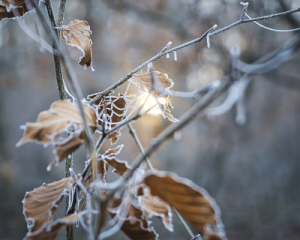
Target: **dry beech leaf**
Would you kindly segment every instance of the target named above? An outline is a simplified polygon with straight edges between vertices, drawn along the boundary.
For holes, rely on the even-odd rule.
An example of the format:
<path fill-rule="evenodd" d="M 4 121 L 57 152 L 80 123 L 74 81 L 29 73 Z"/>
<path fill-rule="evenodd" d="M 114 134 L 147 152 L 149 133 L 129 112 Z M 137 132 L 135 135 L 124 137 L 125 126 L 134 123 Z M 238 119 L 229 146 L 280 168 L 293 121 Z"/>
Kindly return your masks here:
<path fill-rule="evenodd" d="M 118 160 L 115 156 L 119 154 L 121 151 L 124 145 L 120 145 L 115 148 L 111 149 L 109 149 L 103 154 L 98 156 L 98 162 L 99 160 L 102 165 L 104 161 L 107 165 L 105 165 L 105 168 L 101 169 L 100 174 L 104 175 L 104 178 L 109 164 L 111 166 L 115 169 L 112 171 L 119 175 L 123 175 L 130 167 L 128 163 L 125 161 Z M 103 172 L 103 173 L 101 172 L 102 170 Z"/>
<path fill-rule="evenodd" d="M 51 105 L 49 110 L 41 112 L 38 117 L 36 123 L 26 123 L 25 130 L 23 138 L 19 141 L 17 145 L 19 146 L 29 141 L 37 141 L 45 144 L 51 142 L 51 137 L 54 134 L 59 132 L 67 127 L 70 122 L 84 129 L 84 125 L 76 104 L 71 102 L 67 100 L 62 101 L 56 101 Z M 88 106 L 84 106 L 89 126 L 94 128 L 96 125 L 96 116 L 92 108 Z"/>
<path fill-rule="evenodd" d="M 34 232 L 40 229 L 48 222 L 52 220 L 52 215 L 57 208 L 59 203 L 62 201 L 64 196 L 68 194 L 69 190 L 73 187 L 74 183 L 73 177 L 67 177 L 69 178 L 64 178 L 58 181 L 48 184 L 44 184 L 40 187 L 36 188 L 31 192 L 27 192 L 23 200 L 23 213 L 28 226 L 29 232 Z"/>
<path fill-rule="evenodd" d="M 29 0 L 4 0 L 0 1 L 0 20 L 4 19 L 5 18 L 14 18 L 23 16 L 26 12 L 30 11 L 34 8 L 33 7 Z M 36 3 L 40 2 L 36 0 Z"/>
<path fill-rule="evenodd" d="M 152 196 L 155 196 L 168 203 L 172 207 L 176 209 L 187 221 L 195 227 L 200 234 L 206 234 L 208 227 L 212 225 L 216 225 L 217 229 L 220 229 L 220 236 L 224 235 L 223 234 L 222 229 L 222 225 L 220 217 L 220 211 L 214 200 L 210 197 L 206 191 L 189 180 L 184 178 L 181 178 L 176 175 L 165 172 L 161 172 L 157 173 L 150 173 L 145 177 L 144 182 L 149 189 Z"/>
<path fill-rule="evenodd" d="M 76 104 L 72 103 L 67 100 L 59 101 L 53 103 L 48 111 L 44 111 L 40 113 L 36 122 L 34 123 L 26 123 L 23 138 L 18 142 L 17 147 L 29 141 L 35 141 L 47 144 L 51 141 L 55 148 L 56 160 L 49 165 L 47 169 L 50 170 L 52 165 L 55 165 L 62 161 L 70 154 L 80 147 L 86 141 L 86 134 L 84 130 L 84 124 Z M 84 110 L 87 117 L 88 124 L 94 132 L 96 125 L 96 115 L 92 108 L 88 106 L 84 106 Z M 66 135 L 66 131 L 69 131 L 69 136 L 65 137 L 62 135 Z"/>
<path fill-rule="evenodd" d="M 158 239 L 158 235 L 154 230 L 152 227 L 150 227 L 147 220 L 142 218 L 143 214 L 141 210 L 130 204 L 129 209 L 127 216 L 124 220 L 124 222 L 121 228 L 122 231 L 132 240 L 156 240 Z M 113 200 L 109 209 L 109 211 L 112 217 L 114 217 L 115 216 L 122 201 L 122 199 L 113 199 Z"/>
<path fill-rule="evenodd" d="M 44 227 L 40 228 L 38 231 L 32 232 L 28 232 L 24 240 L 54 240 L 57 235 L 59 230 L 64 226 L 74 224 L 79 221 L 79 218 L 77 214 L 72 214 L 74 215 L 69 215 L 65 217 L 55 220 L 57 221 L 47 223 Z"/>
<path fill-rule="evenodd" d="M 160 71 L 156 71 L 152 72 L 154 73 L 158 80 L 158 82 L 154 82 L 154 84 L 153 88 L 158 90 L 157 94 L 159 95 L 161 92 L 165 90 L 167 91 L 169 88 L 173 87 L 174 83 L 168 76 L 167 74 L 159 72 Z M 152 87 L 152 79 L 150 71 L 145 73 L 137 74 L 132 77 L 132 81 L 139 83 L 139 82 L 143 82 L 146 86 L 146 87 L 149 91 Z M 160 87 L 162 91 L 159 91 L 160 89 Z"/>
<path fill-rule="evenodd" d="M 173 231 L 172 216 L 170 205 L 158 198 L 157 197 L 155 198 L 149 194 L 146 195 L 138 197 L 139 203 L 143 212 L 143 215 L 146 219 L 155 216 L 162 220 L 162 221 L 164 225 L 169 231 Z"/>
<path fill-rule="evenodd" d="M 83 55 L 80 59 L 79 63 L 81 66 L 85 66 L 85 68 L 90 68 L 94 71 L 92 64 L 92 47 L 91 49 L 92 41 L 90 37 L 92 33 L 91 29 L 90 31 L 90 26 L 87 21 L 79 20 L 75 20 L 70 22 L 67 26 L 62 26 L 61 34 L 61 38 L 65 40 L 68 45 L 77 47 L 83 54 Z"/>
<path fill-rule="evenodd" d="M 118 125 L 122 121 L 125 116 L 126 104 L 127 106 L 126 98 L 122 95 L 124 94 L 119 94 L 116 96 L 112 95 L 108 95 L 100 99 L 94 103 L 94 107 L 96 108 L 97 120 L 97 124 L 102 127 L 103 121 L 102 123 L 103 115 L 106 111 L 106 120 L 105 131 L 109 131 L 112 128 Z M 108 136 L 109 137 L 107 138 L 111 140 L 111 144 L 115 144 L 120 136 L 121 136 L 119 129 Z M 97 93 L 90 95 L 86 98 L 93 99 L 99 94 Z"/>
<path fill-rule="evenodd" d="M 169 121 L 174 122 L 179 122 L 179 120 L 174 117 L 171 113 L 171 109 L 173 109 L 173 108 L 169 99 L 169 90 L 172 86 L 173 88 L 174 83 L 168 76 L 167 74 L 159 72 L 160 71 L 154 71 L 153 73 L 155 77 L 154 80 L 156 80 L 152 88 L 152 77 L 150 72 L 139 74 L 134 75 L 131 79 L 134 82 L 138 84 L 142 83 L 144 84 L 147 91 L 151 91 L 154 92 L 155 97 L 159 97 L 162 92 L 165 99 L 165 103 L 163 104 L 158 101 L 158 104 L 163 115 L 163 117 L 168 119 Z"/>

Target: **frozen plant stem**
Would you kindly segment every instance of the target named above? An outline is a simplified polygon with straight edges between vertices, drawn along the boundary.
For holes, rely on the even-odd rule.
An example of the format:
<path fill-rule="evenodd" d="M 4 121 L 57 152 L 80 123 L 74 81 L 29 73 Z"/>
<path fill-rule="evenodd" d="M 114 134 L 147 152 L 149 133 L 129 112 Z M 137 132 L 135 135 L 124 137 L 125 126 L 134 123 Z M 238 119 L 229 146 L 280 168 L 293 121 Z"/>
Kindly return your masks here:
<path fill-rule="evenodd" d="M 53 46 L 52 44 L 53 50 L 54 66 L 58 90 L 59 90 L 60 99 L 63 100 L 67 99 L 67 94 L 65 90 L 64 80 L 63 80 L 61 64 L 60 56 L 55 54 L 55 52 L 59 47 L 57 43 L 56 45 L 56 41 L 53 41 Z M 57 25 L 55 19 L 51 2 L 51 0 L 45 0 L 45 3 L 48 15 L 52 25 L 54 29 Z M 65 177 L 69 177 L 70 175 L 69 168 L 71 168 L 73 164 L 73 155 L 71 154 L 66 158 L 65 163 Z M 61 0 L 59 10 L 59 14 L 58 25 L 60 27 L 64 16 L 64 12 L 66 0 Z M 73 240 L 74 238 L 73 227 L 71 224 L 70 226 L 66 226 L 67 236 L 67 240 Z M 66 210 L 66 214 L 69 208 L 69 196 L 65 196 Z M 58 30 L 54 30 L 56 32 L 56 36 L 58 37 Z"/>
<path fill-rule="evenodd" d="M 144 149 L 137 135 L 135 130 L 132 127 L 130 123 L 128 123 L 129 132 L 133 138 L 141 153 L 142 154 L 144 155 Z M 146 161 L 147 165 L 150 170 L 153 170 L 153 167 L 151 163 L 149 158 L 147 157 L 146 156 Z"/>
<path fill-rule="evenodd" d="M 211 37 L 228 30 L 238 25 L 251 22 L 259 21 L 282 16 L 300 11 L 300 7 L 298 8 L 287 11 L 275 14 L 268 15 L 260 17 L 248 19 L 241 19 L 219 30 L 215 31 L 214 32 L 215 26 L 209 29 L 200 37 L 185 43 L 166 51 L 164 47 L 159 53 L 148 60 L 136 68 L 109 87 L 102 92 L 100 93 L 94 98 L 90 101 L 90 104 L 93 104 L 100 99 L 105 95 L 107 95 L 111 90 L 115 89 L 130 79 L 132 76 L 150 63 L 155 61 L 166 55 L 168 57 L 170 53 L 186 47 L 199 42 L 207 38 L 208 33 L 210 38 Z"/>
<path fill-rule="evenodd" d="M 144 149 L 135 131 L 132 127 L 130 123 L 128 123 L 129 132 L 133 138 L 139 149 L 142 155 L 146 154 L 145 153 Z M 194 238 L 194 235 L 192 231 L 189 227 L 188 225 L 182 217 L 176 210 L 177 209 L 172 208 L 172 209 L 177 217 L 186 230 L 190 237 Z M 154 170 L 149 158 L 147 157 L 146 156 L 146 161 L 147 165 L 150 170 Z"/>

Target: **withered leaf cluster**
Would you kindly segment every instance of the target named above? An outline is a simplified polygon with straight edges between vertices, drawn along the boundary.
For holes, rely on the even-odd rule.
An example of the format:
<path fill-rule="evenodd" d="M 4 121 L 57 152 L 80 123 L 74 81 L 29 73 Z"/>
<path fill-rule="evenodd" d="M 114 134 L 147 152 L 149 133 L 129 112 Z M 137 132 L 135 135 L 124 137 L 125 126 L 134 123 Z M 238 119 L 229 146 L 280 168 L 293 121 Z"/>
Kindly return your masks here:
<path fill-rule="evenodd" d="M 54 220 L 53 218 L 53 214 L 57 209 L 59 204 L 63 199 L 64 196 L 69 194 L 70 191 L 74 185 L 74 180 L 70 177 L 68 178 L 64 178 L 58 181 L 54 182 L 50 184 L 44 184 L 30 192 L 26 193 L 26 194 L 23 200 L 23 211 L 28 227 L 28 232 L 24 240 L 50 240 L 55 238 L 57 234 L 59 229 L 66 225 L 72 224 L 78 221 L 78 217 L 76 214 Z"/>
<path fill-rule="evenodd" d="M 67 26 L 62 26 L 61 34 L 61 38 L 65 40 L 68 45 L 76 47 L 83 53 L 83 55 L 80 59 L 79 63 L 81 66 L 85 66 L 85 68 L 91 68 L 93 71 L 92 60 L 92 46 L 91 48 L 92 42 L 90 36 L 92 33 L 91 29 L 90 31 L 90 26 L 87 21 L 79 20 L 75 20 L 66 25 Z"/>
<path fill-rule="evenodd" d="M 173 80 L 169 78 L 167 74 L 166 73 L 162 73 L 158 71 L 152 71 L 154 72 L 149 72 L 138 74 L 135 75 L 131 78 L 133 82 L 140 84 L 143 88 L 151 94 L 152 93 L 153 94 L 155 98 L 163 98 L 165 99 L 164 104 L 163 104 L 158 101 L 157 102 L 158 105 L 162 113 L 163 117 L 168 119 L 169 121 L 174 122 L 178 122 L 178 118 L 177 120 L 171 113 L 171 109 L 172 111 L 173 107 L 170 100 L 170 94 L 169 90 L 174 84 Z"/>
<path fill-rule="evenodd" d="M 29 0 L 3 0 L 1 1 L 0 2 L 0 20 L 4 19 L 5 18 L 14 18 L 23 16 L 26 12 L 30 11 L 34 8 Z M 36 0 L 34 1 L 37 3 L 40 1 Z"/>
<path fill-rule="evenodd" d="M 126 106 L 127 102 L 126 103 L 126 98 L 123 94 L 119 94 L 116 96 L 110 94 L 106 96 L 105 96 L 94 103 L 94 107 L 96 108 L 97 119 L 97 123 L 98 125 L 104 127 L 105 131 L 109 131 L 120 123 L 121 123 L 125 115 Z M 107 139 L 110 139 L 112 144 L 116 143 L 121 134 L 119 129 L 110 134 Z M 98 94 L 99 93 L 95 93 L 95 94 L 90 95 L 86 98 L 91 99 L 95 98 Z M 103 126 L 103 120 L 105 121 L 105 125 Z"/>
<path fill-rule="evenodd" d="M 109 207 L 109 211 L 112 217 L 122 221 L 122 225 L 121 230 L 131 239 L 158 239 L 158 235 L 151 224 L 150 217 L 156 217 L 162 221 L 166 229 L 173 232 L 172 215 L 172 209 L 177 211 L 203 236 L 209 237 L 206 239 L 226 239 L 222 227 L 222 223 L 220 217 L 220 212 L 214 201 L 206 191 L 189 180 L 184 178 L 181 178 L 172 173 L 164 172 L 146 172 L 140 171 L 141 176 L 136 179 L 141 179 L 139 183 L 135 181 L 135 184 L 129 186 L 128 193 L 123 199 L 117 198 L 113 199 Z M 213 236 L 215 238 L 209 238 Z"/>
<path fill-rule="evenodd" d="M 80 147 L 86 140 L 86 134 L 84 130 L 84 124 L 76 104 L 66 100 L 54 102 L 48 110 L 40 113 L 35 123 L 26 123 L 23 138 L 18 142 L 17 147 L 29 141 L 34 141 L 45 144 L 49 144 L 50 143 L 54 145 L 57 158 L 54 164 L 61 162 L 66 157 Z M 92 108 L 86 105 L 85 104 L 84 109 L 88 122 L 90 128 L 94 131 L 96 126 L 96 115 Z"/>

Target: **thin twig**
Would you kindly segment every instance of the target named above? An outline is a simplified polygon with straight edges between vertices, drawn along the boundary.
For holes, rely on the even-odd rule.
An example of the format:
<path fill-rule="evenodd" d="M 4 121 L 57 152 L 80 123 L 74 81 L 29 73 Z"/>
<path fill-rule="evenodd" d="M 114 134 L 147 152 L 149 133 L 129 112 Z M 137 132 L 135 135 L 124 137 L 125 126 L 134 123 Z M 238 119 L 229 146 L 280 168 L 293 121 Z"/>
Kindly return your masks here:
<path fill-rule="evenodd" d="M 238 25 L 251 22 L 265 20 L 294 13 L 300 11 L 300 7 L 298 8 L 287 11 L 275 14 L 249 19 L 241 19 L 219 30 L 212 32 L 211 32 L 214 27 L 214 26 L 207 31 L 200 37 L 173 48 L 167 51 L 160 52 L 156 55 L 145 62 L 136 68 L 109 87 L 102 92 L 97 95 L 96 97 L 91 100 L 90 99 L 90 104 L 93 104 L 100 99 L 105 95 L 106 95 L 112 90 L 116 88 L 124 83 L 128 80 L 136 73 L 140 70 L 145 67 L 150 63 L 153 62 L 170 53 L 186 47 L 196 43 L 200 42 L 205 39 L 206 39 L 208 33 L 210 37 L 211 37 L 228 30 Z"/>
<path fill-rule="evenodd" d="M 173 124 L 169 126 L 156 138 L 152 140 L 150 145 L 145 149 L 145 153 L 140 155 L 134 160 L 132 164 L 132 168 L 124 173 L 120 179 L 113 183 L 109 183 L 106 185 L 107 189 L 113 189 L 108 196 L 109 199 L 119 190 L 132 175 L 134 172 L 144 160 L 146 157 L 151 155 L 165 140 L 169 138 L 177 131 L 183 127 L 187 124 L 201 112 L 220 95 L 227 90 L 231 83 L 226 77 L 222 82 L 219 88 L 214 89 L 208 93 L 202 98 L 192 107 L 180 118 L 180 122 Z"/>
<path fill-rule="evenodd" d="M 57 41 L 53 41 L 53 54 L 54 60 L 55 72 L 57 84 L 58 89 L 60 98 L 62 100 L 67 99 L 67 94 L 64 88 L 64 81 L 63 79 L 61 65 L 60 56 L 55 53 L 55 50 L 59 49 L 59 42 Z M 51 0 L 45 0 L 45 4 L 49 18 L 54 29 L 55 28 L 57 27 L 53 11 Z M 56 37 L 58 37 L 58 33 L 57 30 L 54 30 L 56 35 Z"/>
<path fill-rule="evenodd" d="M 133 138 L 140 151 L 143 156 L 145 153 L 144 149 L 138 137 L 138 136 L 135 131 L 132 127 L 130 123 L 127 124 L 127 125 L 129 129 L 129 132 Z M 192 231 L 188 225 L 182 217 L 177 211 L 176 209 L 172 208 L 172 209 L 177 217 L 184 227 L 189 235 L 190 235 L 193 239 L 194 235 Z M 147 157 L 146 156 L 146 161 L 147 165 L 150 170 L 154 170 L 154 169 L 151 163 L 149 158 Z"/>
<path fill-rule="evenodd" d="M 132 136 L 142 155 L 143 154 L 144 156 L 144 149 L 136 133 L 136 132 L 132 127 L 130 123 L 128 123 L 127 126 L 128 126 L 130 135 Z M 154 170 L 149 158 L 147 157 L 146 156 L 146 161 L 147 165 L 150 170 Z"/>
<path fill-rule="evenodd" d="M 61 27 L 63 23 L 65 10 L 66 2 L 66 0 L 60 0 L 59 10 L 57 24 L 56 23 L 57 27 Z"/>

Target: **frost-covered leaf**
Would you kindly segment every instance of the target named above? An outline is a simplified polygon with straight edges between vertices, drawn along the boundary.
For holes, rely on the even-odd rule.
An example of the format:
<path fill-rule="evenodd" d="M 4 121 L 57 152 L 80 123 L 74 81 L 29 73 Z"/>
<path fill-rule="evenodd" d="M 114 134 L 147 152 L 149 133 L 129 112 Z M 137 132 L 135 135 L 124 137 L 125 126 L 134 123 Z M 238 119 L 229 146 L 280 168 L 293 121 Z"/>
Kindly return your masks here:
<path fill-rule="evenodd" d="M 103 154 L 98 156 L 98 159 L 104 162 L 103 164 L 105 163 L 109 164 L 107 166 L 105 164 L 105 167 L 111 166 L 115 169 L 112 171 L 119 175 L 123 175 L 125 171 L 127 171 L 130 167 L 127 161 L 123 161 L 116 158 L 116 154 L 117 156 L 121 151 L 124 145 L 120 145 L 115 148 L 111 149 L 109 149 Z M 103 169 L 105 173 L 104 174 L 106 173 L 107 169 L 107 168 Z M 101 172 L 100 173 L 101 175 Z M 103 174 L 102 175 L 103 177 Z"/>
<path fill-rule="evenodd" d="M 27 192 L 23 200 L 23 212 L 28 225 L 28 229 L 30 232 L 34 232 L 38 230 L 44 226 L 48 222 L 52 220 L 52 215 L 55 211 L 65 195 L 68 194 L 69 190 L 73 187 L 74 183 L 73 177 L 67 177 L 69 178 L 64 178 L 58 181 L 48 184 L 44 184 L 40 187 L 36 188 L 31 192 Z"/>
<path fill-rule="evenodd" d="M 58 141 L 54 142 L 55 152 L 55 153 L 57 157 L 56 161 L 51 165 L 55 165 L 64 160 L 67 156 L 75 151 L 85 142 L 86 136 L 85 132 L 79 131 L 78 133 L 74 132 L 75 133 L 71 133 L 71 135 L 65 139 L 61 141 Z"/>
<path fill-rule="evenodd" d="M 22 139 L 18 142 L 18 146 L 23 144 L 29 141 L 37 141 L 43 143 L 49 143 L 53 135 L 65 129 L 68 125 L 70 123 L 74 124 L 78 126 L 83 130 L 84 126 L 81 116 L 75 103 L 71 103 L 71 102 L 67 100 L 57 101 L 52 104 L 49 110 L 41 112 L 38 117 L 37 121 L 34 123 L 26 123 L 24 135 Z M 96 125 L 96 116 L 92 108 L 88 106 L 84 106 L 89 126 L 94 128 Z"/>
<path fill-rule="evenodd" d="M 34 8 L 33 7 L 31 3 L 30 0 L 4 0 L 0 1 L 0 20 L 1 20 L 5 18 L 12 18 L 19 17 L 23 16 L 26 12 L 30 11 Z M 36 0 L 35 0 L 36 3 L 40 2 Z"/>
<path fill-rule="evenodd" d="M 131 206 L 125 206 L 129 208 L 128 213 L 127 213 L 125 218 L 121 219 L 120 218 L 118 219 L 124 221 L 122 225 L 121 229 L 130 239 L 135 240 L 154 240 L 158 239 L 158 235 L 154 230 L 153 228 L 149 226 L 149 224 L 147 220 L 142 218 L 142 211 L 136 207 L 131 204 L 129 205 Z M 112 216 L 113 217 L 121 211 L 120 207 L 121 205 L 122 199 L 114 199 L 111 204 L 109 211 Z"/>
<path fill-rule="evenodd" d="M 131 81 L 142 86 L 146 91 L 153 95 L 156 100 L 160 110 L 162 113 L 163 117 L 168 119 L 169 121 L 174 122 L 178 122 L 178 118 L 177 120 L 171 113 L 171 109 L 173 109 L 173 108 L 169 99 L 169 90 L 172 86 L 173 88 L 174 83 L 168 76 L 167 74 L 159 72 L 160 71 L 153 71 L 152 73 L 150 72 L 139 74 L 134 75 L 131 79 Z M 145 99 L 141 99 L 142 104 L 144 100 Z M 142 94 L 142 98 L 144 98 Z"/>
<path fill-rule="evenodd" d="M 137 82 L 135 83 L 141 82 L 145 84 L 147 89 L 149 90 L 153 88 L 154 90 L 157 94 L 158 95 L 165 91 L 168 91 L 169 88 L 173 87 L 174 83 L 168 76 L 167 74 L 159 72 L 160 71 L 154 71 L 153 74 L 155 74 L 156 78 L 153 80 L 157 79 L 159 81 L 154 81 L 154 85 L 152 87 L 152 77 L 150 72 L 143 73 L 134 75 L 131 79 L 132 81 Z"/>
<path fill-rule="evenodd" d="M 173 231 L 172 216 L 170 205 L 158 198 L 157 197 L 155 198 L 149 194 L 146 195 L 142 196 L 139 197 L 139 203 L 141 207 L 143 214 L 143 215 L 146 219 L 155 216 L 161 219 L 164 225 L 169 231 Z"/>
<path fill-rule="evenodd" d="M 208 194 L 206 191 L 189 180 L 184 178 L 181 178 L 176 175 L 165 172 L 160 172 L 158 173 L 150 173 L 145 177 L 144 182 L 149 189 L 152 196 L 155 196 L 168 203 L 172 207 L 176 209 L 189 223 L 195 227 L 200 234 L 207 233 L 207 228 L 212 225 L 216 226 L 215 228 L 220 230 L 219 234 L 222 236 L 222 224 L 220 218 L 220 212 L 218 207 L 212 198 Z"/>
<path fill-rule="evenodd" d="M 124 94 L 118 94 L 117 96 L 111 95 L 109 95 L 105 96 L 94 103 L 94 107 L 96 108 L 97 120 L 97 124 L 100 126 L 104 125 L 103 124 L 103 114 L 106 114 L 105 131 L 108 131 L 117 125 L 122 121 L 125 116 L 125 111 L 127 106 L 126 98 L 122 95 Z M 121 134 L 119 130 L 117 130 L 108 136 L 108 139 L 110 139 L 112 144 L 115 144 Z M 95 93 L 95 94 L 90 95 L 86 98 L 91 99 L 95 98 L 98 94 L 99 93 Z"/>
<path fill-rule="evenodd" d="M 79 20 L 75 20 L 70 22 L 67 26 L 62 26 L 61 35 L 62 39 L 64 39 L 68 45 L 77 47 L 83 54 L 83 55 L 80 59 L 79 63 L 81 66 L 85 66 L 85 68 L 89 68 L 90 67 L 93 71 L 92 60 L 92 47 L 91 49 L 92 41 L 90 37 L 92 31 L 90 30 L 90 26 L 87 21 Z"/>
<path fill-rule="evenodd" d="M 34 232 L 28 232 L 24 239 L 25 240 L 54 240 L 57 235 L 59 230 L 63 227 L 67 225 L 76 224 L 74 223 L 78 222 L 79 218 L 77 214 L 72 214 L 74 215 L 69 215 L 65 217 L 58 219 L 55 221 L 46 223 L 43 227 L 38 230 Z"/>
<path fill-rule="evenodd" d="M 72 103 L 67 100 L 54 102 L 48 110 L 40 113 L 36 122 L 34 123 L 26 123 L 23 138 L 18 142 L 17 147 L 29 141 L 35 141 L 46 144 L 50 143 L 54 145 L 55 148 L 56 160 L 50 164 L 48 170 L 50 170 L 52 165 L 56 165 L 82 145 L 86 139 L 86 134 L 84 130 L 84 124 L 81 116 L 75 103 Z M 84 110 L 87 117 L 88 124 L 92 131 L 94 131 L 96 126 L 96 115 L 92 108 L 88 106 L 84 106 Z"/>

